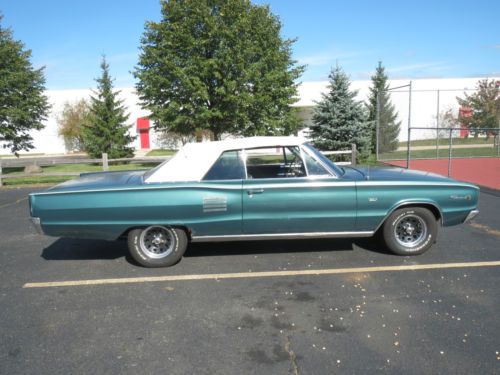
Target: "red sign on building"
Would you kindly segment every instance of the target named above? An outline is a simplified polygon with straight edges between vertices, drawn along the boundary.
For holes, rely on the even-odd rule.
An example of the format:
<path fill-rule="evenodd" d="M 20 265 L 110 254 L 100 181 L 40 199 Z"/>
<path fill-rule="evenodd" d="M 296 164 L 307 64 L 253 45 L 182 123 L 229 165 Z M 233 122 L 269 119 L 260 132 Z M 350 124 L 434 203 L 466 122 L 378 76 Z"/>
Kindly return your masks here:
<path fill-rule="evenodd" d="M 149 149 L 150 147 L 150 137 L 149 133 L 150 129 L 150 122 L 149 118 L 143 117 L 145 118 L 138 118 L 137 121 L 137 130 L 139 134 L 140 140 L 141 149 Z"/>

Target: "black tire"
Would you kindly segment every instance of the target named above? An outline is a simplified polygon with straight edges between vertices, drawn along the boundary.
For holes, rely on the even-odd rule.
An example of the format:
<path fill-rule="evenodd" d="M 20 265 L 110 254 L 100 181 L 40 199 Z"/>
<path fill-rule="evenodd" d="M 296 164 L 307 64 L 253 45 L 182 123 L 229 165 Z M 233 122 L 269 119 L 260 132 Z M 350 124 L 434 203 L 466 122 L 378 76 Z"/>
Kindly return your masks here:
<path fill-rule="evenodd" d="M 142 266 L 151 268 L 171 266 L 179 262 L 186 250 L 188 243 L 188 238 L 185 231 L 181 229 L 165 226 L 154 225 L 146 228 L 134 229 L 128 233 L 128 246 L 131 256 Z"/>
<path fill-rule="evenodd" d="M 408 207 L 395 210 L 386 220 L 383 225 L 382 234 L 385 243 L 389 250 L 395 254 L 404 256 L 421 254 L 427 251 L 436 242 L 438 231 L 438 223 L 433 213 L 427 209 L 422 207 Z"/>

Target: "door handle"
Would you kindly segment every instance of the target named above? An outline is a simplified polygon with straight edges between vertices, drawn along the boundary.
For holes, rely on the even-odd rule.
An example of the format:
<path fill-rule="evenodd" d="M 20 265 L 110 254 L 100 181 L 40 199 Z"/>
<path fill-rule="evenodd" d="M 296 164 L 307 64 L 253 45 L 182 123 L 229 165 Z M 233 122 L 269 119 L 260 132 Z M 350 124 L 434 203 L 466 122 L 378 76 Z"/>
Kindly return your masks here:
<path fill-rule="evenodd" d="M 262 194 L 264 191 L 264 189 L 260 188 L 262 189 L 253 189 L 247 190 L 247 194 L 250 196 L 254 195 L 255 194 Z"/>

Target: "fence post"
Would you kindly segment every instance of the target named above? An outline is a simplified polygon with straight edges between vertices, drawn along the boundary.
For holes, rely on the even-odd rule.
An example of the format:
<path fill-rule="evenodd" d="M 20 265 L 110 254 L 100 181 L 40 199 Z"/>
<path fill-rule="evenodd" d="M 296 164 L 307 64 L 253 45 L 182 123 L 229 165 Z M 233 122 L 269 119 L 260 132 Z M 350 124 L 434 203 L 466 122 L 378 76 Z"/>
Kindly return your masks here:
<path fill-rule="evenodd" d="M 2 180 L 2 160 L 0 157 L 0 187 L 4 186 L 3 185 Z"/>
<path fill-rule="evenodd" d="M 356 144 L 352 144 L 351 147 L 351 164 L 352 166 L 356 166 L 357 156 L 357 151 Z"/>
<path fill-rule="evenodd" d="M 449 133 L 449 147 L 448 164 L 448 177 L 452 176 L 451 175 L 451 167 L 452 149 L 452 138 L 453 128 L 450 128 Z"/>
<path fill-rule="evenodd" d="M 380 134 L 379 136 L 380 128 L 380 90 L 379 92 L 378 90 L 376 100 L 377 98 L 376 109 L 376 159 L 378 162 L 379 158 L 379 146 L 380 138 L 379 140 Z"/>
<path fill-rule="evenodd" d="M 497 142 L 497 156 L 500 156 L 500 126 L 499 124 L 499 130 L 498 128 L 496 138 Z M 0 175 L 1 173 L 1 165 L 0 167 Z M 0 182 L 0 187 L 1 185 L 1 180 Z"/>
<path fill-rule="evenodd" d="M 440 91 L 438 88 L 437 93 L 437 99 L 436 126 L 436 159 L 439 159 L 439 122 L 440 98 Z"/>
<path fill-rule="evenodd" d="M 408 130 L 407 149 L 407 163 L 406 168 L 409 169 L 410 163 L 410 143 L 411 123 L 411 114 L 412 94 L 412 81 L 410 81 L 409 84 L 409 96 L 408 115 Z"/>
<path fill-rule="evenodd" d="M 406 169 L 409 169 L 410 163 L 410 150 L 411 132 L 411 128 L 409 127 L 408 126 L 407 144 L 407 156 L 406 165 Z"/>
<path fill-rule="evenodd" d="M 102 156 L 102 161 L 103 171 L 107 171 L 109 170 L 108 161 L 108 155 L 107 153 L 103 153 Z"/>

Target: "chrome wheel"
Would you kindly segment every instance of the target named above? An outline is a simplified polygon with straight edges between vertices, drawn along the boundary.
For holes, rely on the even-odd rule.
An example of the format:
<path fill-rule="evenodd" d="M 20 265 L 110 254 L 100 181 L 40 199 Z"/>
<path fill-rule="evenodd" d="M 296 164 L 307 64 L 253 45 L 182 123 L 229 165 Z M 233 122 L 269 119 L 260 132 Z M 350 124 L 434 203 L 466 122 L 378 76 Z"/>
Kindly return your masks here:
<path fill-rule="evenodd" d="M 173 251 L 175 244 L 175 238 L 173 232 L 169 229 L 162 226 L 151 226 L 142 231 L 139 239 L 139 243 L 142 250 L 148 257 L 155 259 L 160 259 L 168 256 Z"/>
<path fill-rule="evenodd" d="M 418 246 L 426 239 L 427 235 L 427 226 L 424 220 L 420 217 L 413 214 L 409 214 L 402 217 L 398 220 L 394 226 L 394 235 L 397 242 L 401 245 L 407 248 L 413 248 Z"/>

